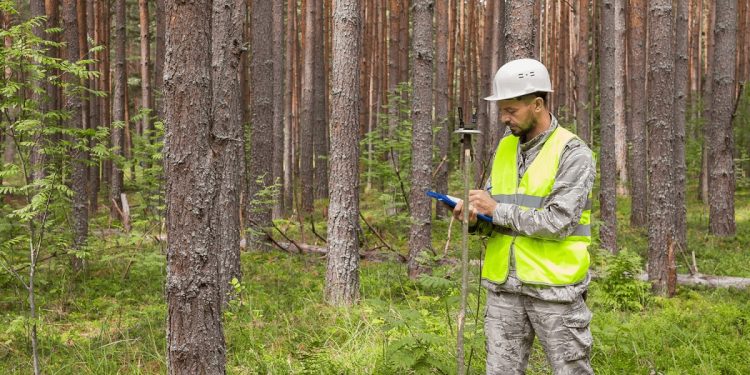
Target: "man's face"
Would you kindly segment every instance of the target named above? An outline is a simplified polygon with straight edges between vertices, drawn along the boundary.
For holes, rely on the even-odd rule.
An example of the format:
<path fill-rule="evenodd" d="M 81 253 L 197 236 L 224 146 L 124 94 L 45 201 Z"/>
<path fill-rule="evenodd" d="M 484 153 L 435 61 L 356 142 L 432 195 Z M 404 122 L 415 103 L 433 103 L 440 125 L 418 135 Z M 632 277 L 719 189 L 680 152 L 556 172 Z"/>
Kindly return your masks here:
<path fill-rule="evenodd" d="M 522 97 L 500 101 L 500 119 L 511 131 L 513 135 L 522 138 L 536 126 L 536 119 L 534 115 L 535 100 Z"/>

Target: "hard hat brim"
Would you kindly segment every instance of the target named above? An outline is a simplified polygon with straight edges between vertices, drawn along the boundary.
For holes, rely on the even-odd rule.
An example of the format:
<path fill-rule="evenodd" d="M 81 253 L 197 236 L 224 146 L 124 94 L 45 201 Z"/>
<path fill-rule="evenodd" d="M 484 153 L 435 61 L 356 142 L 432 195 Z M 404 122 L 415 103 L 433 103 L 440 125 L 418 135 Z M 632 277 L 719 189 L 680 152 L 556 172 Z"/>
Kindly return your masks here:
<path fill-rule="evenodd" d="M 536 92 L 553 92 L 553 90 L 537 90 L 523 94 L 510 97 L 508 97 L 500 95 L 493 95 L 483 98 L 483 100 L 488 101 L 497 101 L 511 99 L 521 97 Z"/>

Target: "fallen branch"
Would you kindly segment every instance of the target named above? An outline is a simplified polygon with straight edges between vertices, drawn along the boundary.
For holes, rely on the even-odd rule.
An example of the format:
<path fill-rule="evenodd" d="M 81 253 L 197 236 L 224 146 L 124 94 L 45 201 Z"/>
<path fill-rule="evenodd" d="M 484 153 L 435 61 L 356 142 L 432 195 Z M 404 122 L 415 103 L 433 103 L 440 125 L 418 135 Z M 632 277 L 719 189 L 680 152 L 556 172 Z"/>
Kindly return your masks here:
<path fill-rule="evenodd" d="M 404 263 L 408 260 L 407 259 L 404 255 L 401 254 L 397 251 L 385 241 L 382 237 L 369 223 L 362 214 L 361 211 L 359 214 L 360 218 L 364 221 L 367 226 L 376 236 L 387 249 L 396 254 L 397 254 L 401 262 Z"/>
<path fill-rule="evenodd" d="M 737 288 L 742 289 L 750 287 L 750 278 L 727 276 L 722 276 L 706 275 L 698 273 L 693 275 L 685 274 L 677 274 L 677 284 L 689 286 L 704 286 L 714 288 Z M 638 280 L 648 281 L 648 274 L 643 273 L 638 276 Z"/>

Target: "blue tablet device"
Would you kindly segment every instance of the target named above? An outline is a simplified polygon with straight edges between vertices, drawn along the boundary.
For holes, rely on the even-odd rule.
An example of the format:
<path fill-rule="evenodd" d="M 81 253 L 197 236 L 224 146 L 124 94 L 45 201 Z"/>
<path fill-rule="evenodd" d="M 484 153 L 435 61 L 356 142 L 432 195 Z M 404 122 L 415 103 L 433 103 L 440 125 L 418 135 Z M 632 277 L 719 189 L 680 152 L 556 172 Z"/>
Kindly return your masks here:
<path fill-rule="evenodd" d="M 434 191 L 428 191 L 426 194 L 431 197 L 451 207 L 451 208 L 455 207 L 459 199 L 451 196 L 438 193 Z M 479 219 L 487 222 L 492 223 L 492 217 L 482 214 L 478 214 L 477 217 Z"/>

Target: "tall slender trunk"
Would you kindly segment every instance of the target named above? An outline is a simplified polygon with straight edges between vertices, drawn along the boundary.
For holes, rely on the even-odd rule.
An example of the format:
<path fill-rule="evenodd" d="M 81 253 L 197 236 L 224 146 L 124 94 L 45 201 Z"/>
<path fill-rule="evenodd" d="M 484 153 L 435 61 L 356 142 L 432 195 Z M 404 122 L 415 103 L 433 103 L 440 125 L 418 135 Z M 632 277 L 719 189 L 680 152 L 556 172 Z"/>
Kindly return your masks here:
<path fill-rule="evenodd" d="M 149 31 L 149 23 L 148 0 L 139 0 L 140 38 L 140 62 L 141 84 L 141 108 L 145 111 L 142 120 L 142 134 L 148 134 L 150 131 L 150 116 L 153 116 L 150 112 L 153 108 L 151 90 L 150 67 L 150 51 L 149 44 L 150 40 Z"/>
<path fill-rule="evenodd" d="M 648 185 L 647 162 L 648 142 L 646 124 L 646 44 L 646 25 L 645 21 L 647 13 L 646 0 L 630 0 L 629 7 L 629 38 L 628 73 L 629 79 L 628 86 L 628 146 L 630 159 L 628 164 L 631 186 L 632 205 L 630 219 L 630 224 L 637 227 L 645 226 L 648 219 L 647 213 L 648 203 Z"/>
<path fill-rule="evenodd" d="M 714 2 L 708 1 L 706 5 L 707 10 L 704 34 L 705 49 L 706 53 L 703 81 L 702 101 L 703 105 L 703 141 L 701 151 L 701 170 L 699 183 L 699 200 L 707 203 L 709 198 L 709 154 L 708 147 L 710 134 L 708 130 L 712 121 L 712 101 L 714 67 L 715 41 L 714 36 L 716 9 Z"/>
<path fill-rule="evenodd" d="M 674 175 L 675 193 L 674 197 L 675 215 L 675 244 L 678 250 L 683 251 L 687 249 L 687 209 L 685 200 L 686 188 L 686 167 L 685 154 L 686 140 L 687 100 L 690 87 L 689 77 L 688 54 L 689 50 L 688 41 L 688 16 L 689 0 L 677 0 L 676 4 L 675 31 L 675 65 L 674 72 L 675 84 L 674 107 Z"/>
<path fill-rule="evenodd" d="M 325 47 L 324 34 L 323 0 L 307 0 L 313 2 L 316 8 L 315 17 L 313 23 L 313 35 L 314 45 L 312 58 L 314 66 L 312 87 L 313 103 L 313 143 L 314 175 L 313 179 L 315 199 L 323 199 L 328 197 L 328 147 L 327 136 L 328 132 L 326 100 L 328 93 L 325 87 L 326 75 L 324 60 L 324 51 Z"/>
<path fill-rule="evenodd" d="M 96 213 L 98 209 L 98 198 L 100 183 L 100 167 L 99 160 L 95 160 L 88 169 L 89 183 L 88 189 L 89 203 L 89 209 L 92 214 Z M 100 36 L 97 32 L 97 26 L 99 22 L 100 13 L 97 8 L 99 4 L 97 0 L 86 0 L 88 17 L 87 20 L 87 33 L 93 41 L 94 46 L 101 45 Z M 101 99 L 93 94 L 89 94 L 88 97 L 90 120 L 89 128 L 94 130 L 102 126 L 101 115 Z M 88 85 L 91 90 L 101 90 L 98 86 L 99 80 L 95 77 L 91 77 L 88 82 Z M 89 64 L 89 70 L 94 71 L 99 70 L 96 62 Z M 101 60 L 101 52 L 97 52 L 93 57 L 97 60 Z M 89 147 L 93 148 L 95 145 L 93 138 L 89 143 Z"/>
<path fill-rule="evenodd" d="M 435 3 L 436 23 L 436 65 L 435 88 L 435 120 L 439 129 L 435 136 L 435 143 L 437 151 L 437 161 L 438 165 L 433 183 L 437 192 L 448 193 L 448 162 L 450 139 L 448 115 L 449 117 L 448 66 L 448 44 L 450 39 L 448 33 L 448 1 L 438 1 Z M 438 217 L 446 217 L 450 215 L 450 211 L 443 205 L 438 204 L 436 213 Z"/>
<path fill-rule="evenodd" d="M 73 236 L 73 247 L 77 250 L 82 249 L 85 244 L 88 233 L 88 206 L 87 183 L 87 154 L 81 150 L 73 150 L 72 155 L 72 170 L 70 183 L 73 191 L 72 206 Z M 78 21 L 78 7 L 77 0 L 63 0 L 63 38 L 66 43 L 66 58 L 71 64 L 79 60 L 80 52 Z M 64 108 L 69 114 L 68 127 L 74 129 L 84 129 L 82 105 L 82 98 L 69 90 L 65 95 L 65 104 Z M 71 87 L 83 85 L 81 80 L 77 77 L 68 74 L 63 76 L 65 81 Z M 74 271 L 81 271 L 84 265 L 83 259 L 73 255 L 71 259 L 71 265 Z"/>
<path fill-rule="evenodd" d="M 303 63 L 301 81 L 301 96 L 299 146 L 301 200 L 302 212 L 306 214 L 312 214 L 314 206 L 313 163 L 314 102 L 313 79 L 315 66 L 313 57 L 314 49 L 320 47 L 315 45 L 314 32 L 315 14 L 318 10 L 315 6 L 315 0 L 306 0 L 304 4 L 303 51 Z"/>
<path fill-rule="evenodd" d="M 238 143 L 225 139 L 213 139 L 213 132 L 220 134 L 220 125 L 213 130 L 212 105 L 212 2 L 204 0 L 189 2 L 166 0 L 166 13 L 170 15 L 166 25 L 165 83 L 165 126 L 164 165 L 166 181 L 166 220 L 168 236 L 166 298 L 168 305 L 167 338 L 167 360 L 168 374 L 225 374 L 226 349 L 223 333 L 221 307 L 221 248 L 217 216 L 224 214 L 220 203 L 222 176 L 220 162 L 224 156 L 221 147 L 227 143 Z M 231 12 L 229 1 L 213 0 L 216 7 L 227 7 L 222 11 Z M 241 45 L 231 44 L 216 47 L 232 48 L 235 53 Z"/>
<path fill-rule="evenodd" d="M 577 135 L 592 147 L 592 136 L 591 125 L 589 119 L 589 112 L 592 108 L 589 96 L 589 62 L 590 16 L 590 0 L 579 0 L 577 12 L 578 28 L 578 46 L 575 59 L 576 63 L 574 68 L 576 85 L 576 115 L 575 113 Z"/>
<path fill-rule="evenodd" d="M 166 17 L 164 0 L 155 0 L 155 10 L 156 30 L 155 41 L 156 47 L 155 51 L 154 72 L 154 98 L 153 102 L 155 106 L 155 115 L 160 119 L 164 119 L 163 106 L 163 97 L 165 46 L 165 27 Z"/>
<path fill-rule="evenodd" d="M 664 218 L 674 218 L 675 213 L 674 200 L 674 134 L 673 130 L 674 110 L 674 69 L 672 0 L 651 0 L 649 4 L 648 29 L 648 100 L 647 124 L 649 131 L 649 147 L 648 160 L 650 180 L 649 186 L 648 234 L 649 242 L 648 265 L 649 279 L 656 294 L 672 296 L 675 290 L 676 275 L 675 262 L 674 221 Z"/>
<path fill-rule="evenodd" d="M 614 105 L 615 149 L 615 155 L 618 179 L 617 182 L 617 194 L 623 196 L 628 196 L 627 141 L 627 134 L 625 118 L 625 95 L 626 35 L 625 31 L 626 27 L 625 0 L 614 0 L 614 20 L 615 24 L 614 37 L 615 53 L 614 60 L 615 78 Z"/>
<path fill-rule="evenodd" d="M 712 111 L 711 121 L 707 127 L 706 137 L 708 142 L 708 181 L 709 225 L 710 233 L 719 236 L 733 236 L 736 230 L 735 219 L 734 198 L 735 186 L 733 157 L 734 145 L 732 122 L 735 100 L 735 67 L 737 15 L 737 0 L 716 0 L 716 16 L 714 32 L 715 47 L 713 63 L 713 83 L 711 111 Z"/>
<path fill-rule="evenodd" d="M 600 75 L 599 79 L 601 104 L 600 105 L 601 130 L 600 189 L 600 207 L 602 223 L 600 227 L 600 237 L 601 247 L 613 253 L 617 253 L 616 180 L 617 174 L 615 148 L 616 127 L 615 122 L 615 94 L 616 90 L 615 48 L 615 13 L 614 0 L 601 0 L 601 12 L 600 16 L 601 34 L 601 43 L 599 52 L 600 58 Z"/>
<path fill-rule="evenodd" d="M 412 100 L 412 184 L 409 202 L 412 221 L 409 240 L 409 255 L 408 266 L 409 276 L 413 278 L 426 271 L 430 268 L 420 263 L 420 255 L 424 252 L 431 250 L 431 205 L 430 198 L 425 195 L 431 184 L 432 162 L 432 97 L 433 81 L 432 77 L 433 63 L 433 45 L 432 41 L 433 13 L 433 0 L 416 0 L 414 6 L 413 68 L 413 78 L 414 88 Z"/>
<path fill-rule="evenodd" d="M 504 60 L 505 42 L 504 34 L 505 14 L 505 1 L 500 0 L 496 0 L 491 3 L 493 7 L 493 15 L 492 25 L 489 30 L 492 34 L 491 44 L 490 48 L 492 52 L 490 62 L 490 76 L 492 79 Z M 489 107 L 489 122 L 488 133 L 486 136 L 486 141 L 489 146 L 483 158 L 489 162 L 497 147 L 501 138 L 505 132 L 505 125 L 499 121 L 499 116 L 497 104 L 491 104 Z M 487 94 L 491 95 L 491 89 Z"/>
<path fill-rule="evenodd" d="M 45 146 L 47 138 L 40 134 L 32 141 L 36 144 L 32 146 L 30 153 L 30 167 L 32 170 L 32 180 L 38 180 L 44 178 L 45 174 L 44 169 L 45 157 L 41 151 Z M 45 113 L 50 110 L 50 106 L 49 99 L 43 94 L 44 90 L 42 81 L 37 81 L 33 83 L 41 89 L 32 91 L 32 102 L 38 103 L 39 112 Z M 31 17 L 40 17 L 46 15 L 45 8 L 45 4 L 44 0 L 31 0 L 29 3 L 31 13 Z M 32 31 L 36 37 L 42 39 L 48 39 L 45 30 L 46 25 L 44 22 L 32 27 Z M 10 13 L 7 14 L 9 19 Z"/>
<path fill-rule="evenodd" d="M 333 24 L 333 84 L 331 136 L 331 176 L 329 187 L 331 195 L 328 222 L 328 260 L 326 276 L 325 297 L 326 301 L 334 305 L 351 305 L 359 299 L 359 176 L 358 170 L 359 158 L 358 133 L 359 107 L 360 101 L 358 97 L 360 41 L 360 13 L 358 0 L 336 0 Z"/>
<path fill-rule="evenodd" d="M 244 34 L 246 15 L 246 0 L 214 0 L 211 21 L 211 81 L 212 95 L 211 118 L 212 151 L 217 154 L 218 197 L 215 205 L 212 209 L 212 225 L 217 231 L 217 244 L 220 254 L 219 265 L 221 297 L 224 307 L 233 296 L 234 290 L 231 283 L 233 279 L 241 280 L 242 276 L 240 261 L 240 234 L 242 230 L 240 226 L 240 195 L 244 186 L 244 114 L 240 83 L 240 60 L 245 45 Z"/>
<path fill-rule="evenodd" d="M 295 88 L 298 84 L 296 72 L 297 64 L 297 19 L 296 15 L 297 11 L 297 2 L 294 0 L 287 1 L 286 48 L 286 81 L 284 102 L 285 106 L 284 131 L 284 139 L 283 143 L 284 155 L 284 166 L 282 199 L 284 201 L 282 205 L 283 209 L 282 214 L 287 215 L 293 211 L 293 205 L 294 181 L 292 172 L 294 168 L 293 164 L 295 159 L 292 156 L 292 131 L 295 118 L 295 104 L 297 103 L 294 99 Z"/>
<path fill-rule="evenodd" d="M 263 228 L 271 224 L 271 205 L 267 203 L 269 196 L 262 193 L 272 186 L 273 136 L 273 54 L 273 44 L 266 41 L 273 31 L 272 12 L 272 4 L 266 1 L 258 0 L 253 0 L 251 16 L 251 64 L 250 81 L 252 88 L 251 102 L 250 106 L 252 113 L 251 118 L 250 145 L 247 175 L 247 199 L 245 207 L 246 226 L 251 226 L 257 228 Z"/>
<path fill-rule="evenodd" d="M 275 1 L 273 4 L 273 74 L 273 141 L 273 158 L 272 165 L 273 183 L 280 185 L 279 194 L 284 192 L 283 164 L 284 150 L 283 146 L 284 142 L 284 101 L 285 87 L 287 80 L 285 80 L 285 57 L 284 24 L 285 4 L 281 1 Z M 282 214 L 284 201 L 283 196 L 279 195 L 279 198 L 275 200 L 272 213 L 274 217 L 279 218 Z"/>
<path fill-rule="evenodd" d="M 113 149 L 113 154 L 118 158 L 125 157 L 125 133 L 124 128 L 128 125 L 125 121 L 126 101 L 125 94 L 127 85 L 126 78 L 126 29 L 125 25 L 126 0 L 115 0 L 114 6 L 115 30 L 114 50 L 115 48 L 113 78 L 114 82 L 113 95 L 111 142 Z M 120 197 L 123 190 L 123 172 L 119 160 L 114 160 L 112 164 L 110 191 L 110 216 L 115 219 L 121 216 L 117 213 L 121 210 Z"/>

